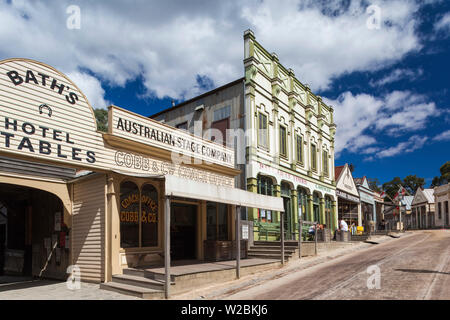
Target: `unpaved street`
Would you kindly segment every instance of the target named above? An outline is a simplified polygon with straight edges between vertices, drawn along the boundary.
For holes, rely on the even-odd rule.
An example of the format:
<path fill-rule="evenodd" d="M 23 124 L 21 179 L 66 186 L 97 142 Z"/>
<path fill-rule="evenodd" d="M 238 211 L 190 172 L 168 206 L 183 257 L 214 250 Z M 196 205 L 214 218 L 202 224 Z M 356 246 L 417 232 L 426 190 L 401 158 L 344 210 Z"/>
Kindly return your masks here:
<path fill-rule="evenodd" d="M 222 298 L 233 299 L 328 299 L 333 300 L 354 299 L 450 299 L 450 230 L 434 230 L 432 231 L 417 231 L 412 235 L 393 240 L 334 260 L 308 269 L 292 273 L 279 279 L 275 279 Z M 375 273 L 368 273 L 368 266 L 380 270 L 380 288 L 373 287 L 376 283 L 371 277 L 369 283 L 372 289 L 368 288 L 368 279 Z"/>

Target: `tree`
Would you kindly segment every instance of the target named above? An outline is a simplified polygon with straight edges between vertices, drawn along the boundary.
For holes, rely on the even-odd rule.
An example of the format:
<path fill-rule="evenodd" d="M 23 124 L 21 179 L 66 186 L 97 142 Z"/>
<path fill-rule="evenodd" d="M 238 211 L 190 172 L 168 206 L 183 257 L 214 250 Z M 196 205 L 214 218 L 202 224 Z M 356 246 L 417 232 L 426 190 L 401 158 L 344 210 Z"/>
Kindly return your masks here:
<path fill-rule="evenodd" d="M 380 187 L 380 183 L 378 179 L 376 178 L 367 178 L 368 184 L 371 190 L 375 191 L 379 193 L 383 191 L 382 190 Z"/>
<path fill-rule="evenodd" d="M 107 110 L 103 109 L 94 109 L 94 112 L 97 123 L 97 130 L 105 132 L 107 132 L 108 128 L 108 114 Z"/>
<path fill-rule="evenodd" d="M 425 184 L 425 179 L 423 178 L 418 177 L 415 175 L 409 175 L 403 179 L 403 185 L 408 192 L 412 195 L 415 194 L 416 190 L 420 187 L 423 187 Z"/>
<path fill-rule="evenodd" d="M 431 187 L 434 187 L 446 184 L 450 182 L 450 161 L 445 162 L 440 168 L 441 177 L 435 176 L 432 181 Z"/>
<path fill-rule="evenodd" d="M 389 197 L 394 198 L 395 194 L 398 192 L 400 184 L 401 185 L 403 185 L 403 182 L 400 177 L 395 177 L 394 179 L 390 181 L 383 184 L 382 187 L 382 188 L 386 193 Z"/>

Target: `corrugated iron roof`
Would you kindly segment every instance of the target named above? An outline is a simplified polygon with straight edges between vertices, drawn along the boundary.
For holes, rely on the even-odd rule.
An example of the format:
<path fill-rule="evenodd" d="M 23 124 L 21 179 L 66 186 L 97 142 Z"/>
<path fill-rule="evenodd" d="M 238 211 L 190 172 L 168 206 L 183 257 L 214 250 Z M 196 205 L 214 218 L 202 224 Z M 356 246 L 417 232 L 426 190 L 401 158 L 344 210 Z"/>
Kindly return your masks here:
<path fill-rule="evenodd" d="M 337 181 L 341 173 L 345 166 L 345 165 L 341 166 L 336 166 L 335 169 L 335 180 Z"/>
<path fill-rule="evenodd" d="M 406 196 L 401 200 L 401 204 L 406 206 L 406 210 L 411 210 L 411 205 L 414 198 L 414 196 Z"/>
<path fill-rule="evenodd" d="M 423 192 L 429 203 L 433 203 L 435 202 L 434 195 L 434 189 L 424 189 Z"/>

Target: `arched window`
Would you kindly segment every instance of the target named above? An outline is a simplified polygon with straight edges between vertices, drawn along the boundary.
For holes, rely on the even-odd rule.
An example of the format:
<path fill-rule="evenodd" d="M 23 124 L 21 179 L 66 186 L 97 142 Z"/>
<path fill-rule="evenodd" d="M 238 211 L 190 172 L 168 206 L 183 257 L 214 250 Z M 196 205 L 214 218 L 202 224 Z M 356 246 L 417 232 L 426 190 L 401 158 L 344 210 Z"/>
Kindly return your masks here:
<path fill-rule="evenodd" d="M 134 183 L 130 181 L 126 181 L 121 184 L 120 189 L 120 240 L 122 248 L 139 247 L 139 191 L 138 186 Z"/>
<path fill-rule="evenodd" d="M 315 222 L 320 222 L 320 212 L 319 214 L 320 202 L 319 196 L 318 194 L 314 192 L 313 195 L 313 218 Z"/>
<path fill-rule="evenodd" d="M 122 248 L 151 247 L 156 247 L 158 244 L 158 193 L 155 187 L 150 184 L 145 184 L 140 191 L 138 187 L 134 182 L 126 181 L 120 185 L 120 243 Z"/>
<path fill-rule="evenodd" d="M 306 190 L 306 189 L 298 187 L 298 200 L 299 212 L 303 213 L 302 214 L 302 220 L 306 221 L 307 219 L 308 221 L 308 213 L 309 209 L 308 204 L 308 194 Z"/>
<path fill-rule="evenodd" d="M 142 187 L 141 206 L 142 216 L 141 214 L 142 246 L 144 247 L 152 247 L 157 246 L 158 240 L 158 193 L 155 187 L 151 184 L 147 184 Z"/>
<path fill-rule="evenodd" d="M 272 196 L 273 194 L 273 182 L 271 178 L 265 176 L 259 175 L 258 174 L 257 183 L 257 193 L 259 194 Z M 270 210 L 258 209 L 258 220 L 262 222 L 272 222 L 272 213 Z"/>

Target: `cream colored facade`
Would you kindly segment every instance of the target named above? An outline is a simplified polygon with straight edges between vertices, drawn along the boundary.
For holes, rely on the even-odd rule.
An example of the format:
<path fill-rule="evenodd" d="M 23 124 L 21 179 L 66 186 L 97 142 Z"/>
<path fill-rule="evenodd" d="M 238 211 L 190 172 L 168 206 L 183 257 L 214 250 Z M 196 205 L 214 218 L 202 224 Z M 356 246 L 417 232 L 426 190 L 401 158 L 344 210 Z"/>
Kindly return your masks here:
<path fill-rule="evenodd" d="M 271 54 L 257 42 L 252 31 L 248 30 L 244 34 L 245 99 L 246 129 L 249 130 L 246 154 L 249 156 L 246 167 L 247 189 L 257 193 L 259 180 L 263 176 L 271 179 L 276 193 L 285 198 L 286 213 L 288 233 L 295 233 L 298 228 L 298 212 L 302 209 L 305 220 L 316 220 L 334 231 L 337 225 L 334 167 L 334 137 L 336 129 L 333 119 L 333 109 L 322 101 L 321 97 L 312 93 L 310 89 L 296 78 L 293 70 L 285 68 L 280 62 L 276 54 Z M 250 210 L 248 220 L 256 220 L 260 219 L 256 210 Z M 279 214 L 277 214 L 272 222 L 279 222 Z M 266 137 L 260 129 L 265 127 L 267 128 Z M 267 124 L 261 125 L 261 119 L 267 119 Z M 286 151 L 282 142 L 285 138 Z"/>
<path fill-rule="evenodd" d="M 411 205 L 412 215 L 411 219 L 413 228 L 422 229 L 431 228 L 435 226 L 435 206 L 434 189 L 426 189 L 418 188 L 415 194 Z"/>
<path fill-rule="evenodd" d="M 69 230 L 70 240 L 64 244 L 56 218 L 44 227 L 53 230 L 51 224 L 55 222 L 55 230 L 44 236 L 52 241 L 46 253 L 49 263 L 41 267 L 58 271 L 51 277 L 64 278 L 68 266 L 79 268 L 81 280 L 96 282 L 110 281 L 113 275 L 122 273 L 124 268 L 153 264 L 170 265 L 168 242 L 172 232 L 166 218 L 175 204 L 190 206 L 195 209 L 193 216 L 193 259 L 201 260 L 205 259 L 205 242 L 207 235 L 207 204 L 225 206 L 226 226 L 225 240 L 232 241 L 235 237 L 236 206 L 253 206 L 263 204 L 269 209 L 284 210 L 279 199 L 257 195 L 234 188 L 234 180 L 239 171 L 234 168 L 234 150 L 113 106 L 109 108 L 109 127 L 107 133 L 97 131 L 96 123 L 92 108 L 82 93 L 72 81 L 50 66 L 28 59 L 11 59 L 0 62 L 0 109 L 1 113 L 0 128 L 2 135 L 0 142 L 0 155 L 13 163 L 12 170 L 0 170 L 0 186 L 17 186 L 44 191 L 56 196 L 62 202 L 64 222 Z M 76 169 L 76 174 L 62 178 L 46 176 L 46 166 L 51 166 L 56 170 L 61 166 Z M 137 239 L 134 246 L 122 246 L 127 223 L 135 227 L 136 234 L 128 232 L 128 236 Z M 61 251 L 69 257 L 64 264 L 54 262 L 55 253 Z M 122 198 L 126 182 L 134 187 L 127 198 Z M 152 245 L 143 245 L 145 236 L 150 236 Z M 32 246 L 43 249 L 44 244 L 39 241 Z M 152 227 L 152 235 L 145 231 L 144 225 Z M 14 164 L 14 158 L 28 161 Z M 26 166 L 33 164 L 34 175 Z M 144 194 L 144 187 L 148 187 L 150 193 Z"/>
<path fill-rule="evenodd" d="M 436 227 L 450 227 L 450 183 L 445 185 L 439 186 L 434 188 L 434 194 L 436 203 L 435 204 L 435 223 Z"/>

